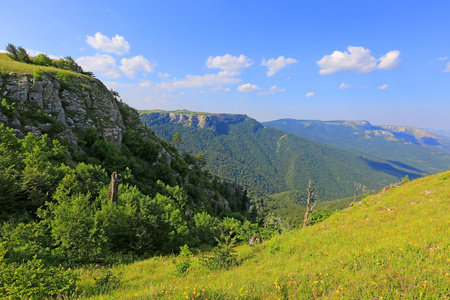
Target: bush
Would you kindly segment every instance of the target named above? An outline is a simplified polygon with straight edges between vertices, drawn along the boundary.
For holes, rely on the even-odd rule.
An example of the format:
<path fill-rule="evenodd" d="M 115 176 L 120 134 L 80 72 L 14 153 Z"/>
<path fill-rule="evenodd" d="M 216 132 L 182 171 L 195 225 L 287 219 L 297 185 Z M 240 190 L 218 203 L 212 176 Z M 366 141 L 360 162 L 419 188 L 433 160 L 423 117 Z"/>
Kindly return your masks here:
<path fill-rule="evenodd" d="M 39 67 L 33 71 L 33 78 L 36 80 L 43 80 L 42 72 L 40 68 Z"/>
<path fill-rule="evenodd" d="M 45 54 L 41 53 L 31 59 L 32 63 L 36 65 L 45 66 L 54 66 L 53 61 Z"/>
<path fill-rule="evenodd" d="M 192 253 L 187 245 L 185 245 L 180 247 L 180 252 L 179 256 L 180 262 L 175 262 L 174 261 L 175 265 L 176 274 L 181 275 L 185 274 L 191 265 L 191 259 Z"/>
<path fill-rule="evenodd" d="M 203 263 L 206 264 L 206 267 L 212 270 L 228 269 L 234 266 L 238 265 L 237 255 L 235 250 L 233 249 L 235 242 L 235 238 L 231 238 L 230 236 L 224 236 L 222 235 L 219 239 L 215 238 L 218 244 L 213 250 L 213 254 L 203 259 Z"/>
<path fill-rule="evenodd" d="M 19 264 L 6 264 L 3 259 L 5 251 L 0 247 L 0 297 L 4 297 L 10 299 L 40 299 L 64 296 L 69 296 L 75 292 L 76 287 L 76 283 L 79 279 L 77 275 L 74 271 L 60 267 L 45 267 L 40 260 L 35 257 L 31 260 L 25 263 Z"/>

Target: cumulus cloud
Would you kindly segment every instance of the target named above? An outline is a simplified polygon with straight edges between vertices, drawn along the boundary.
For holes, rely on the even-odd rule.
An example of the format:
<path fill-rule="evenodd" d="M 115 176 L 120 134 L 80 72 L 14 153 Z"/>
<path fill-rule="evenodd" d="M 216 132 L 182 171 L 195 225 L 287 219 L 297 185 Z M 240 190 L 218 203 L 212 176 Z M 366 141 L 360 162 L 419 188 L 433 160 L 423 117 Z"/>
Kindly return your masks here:
<path fill-rule="evenodd" d="M 76 63 L 82 67 L 86 71 L 90 71 L 100 76 L 104 76 L 110 78 L 116 78 L 120 77 L 120 72 L 116 64 L 116 60 L 110 55 L 104 54 L 97 54 L 94 56 L 87 56 L 76 59 Z"/>
<path fill-rule="evenodd" d="M 363 47 L 348 46 L 346 52 L 335 51 L 330 55 L 323 56 L 322 59 L 316 62 L 320 68 L 319 73 L 323 75 L 338 72 L 351 72 L 361 74 L 370 72 L 379 69 L 385 69 L 392 70 L 398 68 L 401 63 L 399 56 L 400 52 L 396 50 L 391 51 L 387 53 L 378 60 L 373 57 L 370 50 Z M 379 65 L 377 65 L 377 61 L 381 61 Z"/>
<path fill-rule="evenodd" d="M 275 85 L 271 87 L 268 90 L 258 93 L 258 96 L 261 96 L 269 94 L 274 94 L 278 92 L 282 92 L 286 90 L 281 88 L 280 88 Z"/>
<path fill-rule="evenodd" d="M 253 64 L 252 60 L 243 55 L 238 56 L 240 57 L 229 55 L 231 54 L 225 54 L 227 55 L 214 57 L 210 56 L 205 63 L 206 67 L 212 69 L 222 69 L 221 75 L 226 76 L 236 76 L 240 74 L 242 70 L 252 65 Z"/>
<path fill-rule="evenodd" d="M 261 89 L 261 88 L 255 85 L 253 85 L 249 83 L 245 84 L 238 86 L 237 90 L 240 92 L 246 92 L 244 93 L 256 91 Z"/>
<path fill-rule="evenodd" d="M 382 90 L 384 90 L 388 88 L 390 86 L 386 84 L 382 84 L 384 85 L 377 87 L 377 89 Z"/>
<path fill-rule="evenodd" d="M 242 81 L 238 78 L 236 76 L 240 75 L 241 71 L 253 64 L 252 60 L 243 55 L 237 56 L 233 56 L 229 54 L 222 56 L 210 56 L 205 63 L 206 67 L 210 69 L 222 69 L 218 73 L 202 75 L 186 75 L 186 77 L 180 80 L 174 79 L 170 81 L 160 83 L 159 87 L 163 89 L 171 90 L 183 88 L 196 88 L 210 86 L 220 86 L 226 84 L 236 84 Z M 227 92 L 227 89 L 223 90 Z"/>
<path fill-rule="evenodd" d="M 146 59 L 141 55 L 139 55 L 129 59 L 125 58 L 122 59 L 121 62 L 120 70 L 128 77 L 130 78 L 134 78 L 135 77 L 137 72 L 151 73 L 154 69 L 154 65 L 153 65 Z"/>
<path fill-rule="evenodd" d="M 394 50 L 387 53 L 379 59 L 380 61 L 378 68 L 381 69 L 393 70 L 399 68 L 401 64 L 401 60 L 399 57 L 400 53 L 398 50 Z"/>
<path fill-rule="evenodd" d="M 350 85 L 346 84 L 343 82 L 342 82 L 339 87 L 342 91 L 343 90 L 346 89 L 350 87 Z"/>
<path fill-rule="evenodd" d="M 305 94 L 305 97 L 310 98 L 308 97 L 313 97 L 315 95 L 314 92 L 309 92 Z"/>
<path fill-rule="evenodd" d="M 130 46 L 123 36 L 116 35 L 110 39 L 106 36 L 98 32 L 93 36 L 87 36 L 86 42 L 92 47 L 101 51 L 109 53 L 113 53 L 118 55 L 122 55 L 129 52 Z"/>
<path fill-rule="evenodd" d="M 224 76 L 221 71 L 219 74 L 207 74 L 202 76 L 196 75 L 188 75 L 183 79 L 179 80 L 175 80 L 168 82 L 163 82 L 158 85 L 163 89 L 173 90 L 175 89 L 186 88 L 199 87 L 212 86 L 226 84 L 235 84 L 240 82 L 241 80 L 238 78 L 228 76 Z"/>
<path fill-rule="evenodd" d="M 291 64 L 297 63 L 299 61 L 298 60 L 291 58 L 285 58 L 284 56 L 280 56 L 276 59 L 272 58 L 268 60 L 262 59 L 262 61 L 261 65 L 264 66 L 268 67 L 267 76 L 268 77 L 270 77 L 277 73 L 277 72 Z"/>

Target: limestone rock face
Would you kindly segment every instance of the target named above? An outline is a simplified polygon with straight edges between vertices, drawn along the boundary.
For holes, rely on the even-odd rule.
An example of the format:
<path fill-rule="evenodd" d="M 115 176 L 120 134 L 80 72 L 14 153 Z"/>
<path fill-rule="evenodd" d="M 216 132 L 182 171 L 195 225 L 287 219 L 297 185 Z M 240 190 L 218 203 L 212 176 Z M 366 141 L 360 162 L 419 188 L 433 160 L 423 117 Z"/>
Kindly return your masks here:
<path fill-rule="evenodd" d="M 2 96 L 12 100 L 15 106 L 14 118 L 10 118 L 0 113 L 0 122 L 17 129 L 23 133 L 32 132 L 38 134 L 44 133 L 52 129 L 52 124 L 47 122 L 34 124 L 21 124 L 19 120 L 24 112 L 30 109 L 38 109 L 52 118 L 67 126 L 67 130 L 60 133 L 61 137 L 66 139 L 76 146 L 77 138 L 72 130 L 83 130 L 87 127 L 94 127 L 103 139 L 111 142 L 118 148 L 120 147 L 125 127 L 115 98 L 99 80 L 78 76 L 71 76 L 70 81 L 62 83 L 54 76 L 50 74 L 43 74 L 43 80 L 36 80 L 32 75 L 12 73 L 8 75 L 0 75 L 0 88 Z"/>
<path fill-rule="evenodd" d="M 150 121 L 146 124 L 149 126 L 157 124 L 161 125 L 167 123 L 182 123 L 186 126 L 200 128 L 209 128 L 217 131 L 220 126 L 234 124 L 244 121 L 247 116 L 242 114 L 208 114 L 202 115 L 186 114 L 182 114 L 167 112 L 156 112 L 148 114 L 152 116 Z"/>

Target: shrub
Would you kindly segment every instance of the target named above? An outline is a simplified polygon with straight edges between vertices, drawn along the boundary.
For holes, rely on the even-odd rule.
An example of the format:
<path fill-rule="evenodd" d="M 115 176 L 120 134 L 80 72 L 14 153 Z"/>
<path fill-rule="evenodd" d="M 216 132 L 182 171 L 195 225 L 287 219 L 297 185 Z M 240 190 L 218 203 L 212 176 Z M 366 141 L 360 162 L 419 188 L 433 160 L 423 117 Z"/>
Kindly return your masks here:
<path fill-rule="evenodd" d="M 174 262 L 175 264 L 175 270 L 178 275 L 181 275 L 185 274 L 191 265 L 191 257 L 192 253 L 187 245 L 185 245 L 180 247 L 180 252 L 179 256 L 180 262 Z"/>
<path fill-rule="evenodd" d="M 234 266 L 238 265 L 237 255 L 235 250 L 233 249 L 235 242 L 235 238 L 231 238 L 230 236 L 224 236 L 222 235 L 219 239 L 215 238 L 218 244 L 213 250 L 212 256 L 205 257 L 202 263 L 206 264 L 206 267 L 212 270 L 228 269 Z"/>
<path fill-rule="evenodd" d="M 56 75 L 56 78 L 60 83 L 63 87 L 67 89 L 69 86 L 71 82 L 71 78 L 68 74 L 64 72 L 58 71 Z"/>
<path fill-rule="evenodd" d="M 79 279 L 77 275 L 74 271 L 60 267 L 45 267 L 40 259 L 34 258 L 26 263 L 18 264 L 6 264 L 3 259 L 5 251 L 0 247 L 0 297 L 4 297 L 10 299 L 42 299 L 52 297 L 68 296 L 74 293 L 76 287 L 76 283 Z"/>
<path fill-rule="evenodd" d="M 37 80 L 43 80 L 42 72 L 40 68 L 39 67 L 33 71 L 33 78 Z"/>
<path fill-rule="evenodd" d="M 54 66 L 53 61 L 45 54 L 41 53 L 31 59 L 32 63 L 36 65 L 45 66 Z"/>

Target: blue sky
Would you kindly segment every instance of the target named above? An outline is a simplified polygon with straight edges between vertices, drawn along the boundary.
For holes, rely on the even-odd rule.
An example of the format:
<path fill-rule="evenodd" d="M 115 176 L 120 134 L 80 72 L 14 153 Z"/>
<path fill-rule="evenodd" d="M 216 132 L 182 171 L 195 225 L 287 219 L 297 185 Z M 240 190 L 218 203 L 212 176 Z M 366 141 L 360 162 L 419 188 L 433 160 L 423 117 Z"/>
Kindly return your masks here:
<path fill-rule="evenodd" d="M 266 121 L 284 118 L 334 120 L 340 119 L 367 120 L 373 124 L 408 125 L 425 128 L 450 129 L 450 42 L 450 1 L 371 1 L 367 0 L 343 1 L 243 1 L 206 0 L 200 1 L 44 1 L 9 1 L 2 4 L 2 25 L 0 29 L 0 44 L 5 48 L 8 43 L 59 57 L 70 55 L 86 70 L 92 71 L 109 87 L 119 92 L 123 100 L 138 109 L 184 109 L 209 112 L 244 113 L 260 121 Z"/>

